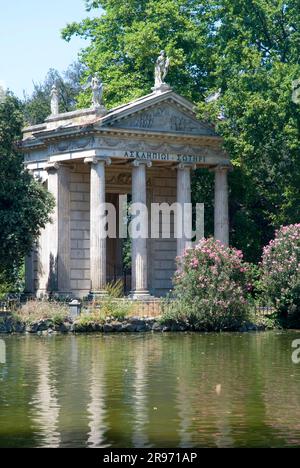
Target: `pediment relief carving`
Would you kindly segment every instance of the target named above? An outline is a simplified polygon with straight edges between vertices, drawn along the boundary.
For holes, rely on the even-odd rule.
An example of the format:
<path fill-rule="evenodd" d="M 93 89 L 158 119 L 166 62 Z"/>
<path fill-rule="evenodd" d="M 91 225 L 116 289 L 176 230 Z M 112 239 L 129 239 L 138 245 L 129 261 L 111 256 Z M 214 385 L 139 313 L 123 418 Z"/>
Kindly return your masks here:
<path fill-rule="evenodd" d="M 177 107 L 169 103 L 164 103 L 159 105 L 140 111 L 116 121 L 107 124 L 111 127 L 116 128 L 148 130 L 177 133 L 199 135 L 215 135 L 214 131 Z"/>
<path fill-rule="evenodd" d="M 53 154 L 67 152 L 75 150 L 82 150 L 88 148 L 93 148 L 95 144 L 95 140 L 94 136 L 91 136 L 91 137 L 72 139 L 65 140 L 55 143 L 50 146 L 50 153 Z"/>

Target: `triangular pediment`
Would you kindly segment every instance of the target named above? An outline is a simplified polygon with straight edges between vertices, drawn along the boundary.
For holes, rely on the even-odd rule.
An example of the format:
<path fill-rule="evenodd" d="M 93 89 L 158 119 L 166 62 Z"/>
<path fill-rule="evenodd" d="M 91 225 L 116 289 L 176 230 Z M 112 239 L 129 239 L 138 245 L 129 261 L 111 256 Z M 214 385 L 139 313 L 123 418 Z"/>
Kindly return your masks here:
<path fill-rule="evenodd" d="M 142 99 L 121 108 L 114 110 L 103 119 L 102 126 L 119 129 L 128 129 L 152 132 L 173 133 L 185 135 L 216 136 L 216 134 L 210 126 L 198 120 L 194 111 L 193 105 L 184 99 L 177 95 L 181 100 L 175 99 L 168 92 L 168 96 L 161 96 L 161 100 L 154 95 L 153 100 L 149 99 Z"/>

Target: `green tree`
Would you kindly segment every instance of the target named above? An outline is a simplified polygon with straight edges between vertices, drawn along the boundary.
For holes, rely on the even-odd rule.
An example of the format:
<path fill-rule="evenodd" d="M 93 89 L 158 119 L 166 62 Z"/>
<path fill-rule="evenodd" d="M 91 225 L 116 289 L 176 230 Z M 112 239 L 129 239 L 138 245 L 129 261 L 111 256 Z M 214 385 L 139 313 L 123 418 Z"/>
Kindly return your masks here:
<path fill-rule="evenodd" d="M 13 283 L 24 260 L 24 256 L 30 251 L 41 230 L 50 219 L 49 214 L 54 206 L 53 198 L 23 167 L 23 155 L 19 153 L 16 142 L 21 139 L 21 131 L 23 123 L 23 106 L 15 97 L 8 93 L 5 99 L 0 104 L 0 227 L 0 243 L 1 247 L 0 254 L 0 282 Z"/>
<path fill-rule="evenodd" d="M 85 2 L 88 10 L 96 9 L 99 15 L 67 26 L 61 35 L 68 41 L 76 34 L 90 40 L 90 45 L 80 54 L 80 60 L 88 69 L 87 75 L 92 72 L 100 72 L 106 85 L 105 97 L 108 107 L 121 104 L 151 91 L 154 61 L 163 47 L 171 58 L 171 68 L 168 81 L 175 91 L 199 103 L 199 117 L 215 122 L 217 131 L 224 137 L 224 146 L 230 154 L 235 170 L 230 176 L 230 195 L 231 237 L 233 245 L 244 250 L 247 260 L 259 260 L 262 247 L 273 235 L 275 228 L 284 223 L 295 223 L 299 218 L 299 188 L 300 184 L 299 150 L 300 106 L 292 102 L 292 81 L 300 76 L 299 55 L 300 31 L 300 4 L 299 0 L 181 0 L 97 0 Z M 195 200 L 205 202 L 210 217 L 207 223 L 207 235 L 212 233 L 212 218 L 213 178 L 198 170 L 193 183 Z M 216 103 L 204 104 L 204 97 L 220 88 L 222 95 Z M 87 91 L 79 96 L 79 106 L 88 106 L 90 97 Z M 221 111 L 227 119 L 218 119 Z"/>
<path fill-rule="evenodd" d="M 197 0 L 101 0 L 85 2 L 88 10 L 103 8 L 105 12 L 99 10 L 99 16 L 94 18 L 88 18 L 79 23 L 72 23 L 65 28 L 62 33 L 63 38 L 69 41 L 73 35 L 78 35 L 90 40 L 92 44 L 82 51 L 80 57 L 81 62 L 87 67 L 86 77 L 91 73 L 99 72 L 105 84 L 105 99 L 109 107 L 121 104 L 151 91 L 154 81 L 154 64 L 161 49 L 165 49 L 171 58 L 172 66 L 169 73 L 168 80 L 175 90 L 196 101 L 200 98 L 207 87 L 208 73 L 214 70 L 207 65 L 213 66 L 213 62 L 209 60 L 210 52 L 205 46 L 205 23 L 200 21 L 204 8 Z M 80 106 L 88 106 L 90 101 L 89 91 L 81 95 L 79 102 Z"/>
<path fill-rule="evenodd" d="M 299 148 L 300 144 L 300 106 L 292 101 L 292 81 L 300 76 L 299 56 L 297 51 L 299 44 L 300 13 L 299 0 L 281 1 L 251 0 L 247 2 L 236 0 L 216 0 L 211 2 L 209 25 L 212 40 L 211 45 L 216 61 L 214 90 L 221 88 L 222 92 L 221 98 L 215 103 L 207 105 L 200 103 L 199 108 L 201 117 L 215 121 L 217 130 L 224 138 L 225 147 L 231 156 L 235 169 L 231 176 L 231 198 L 232 242 L 238 247 L 246 251 L 248 260 L 257 260 L 261 254 L 261 247 L 273 237 L 274 229 L 285 223 L 294 223 L 299 220 L 300 212 L 299 196 L 300 176 Z M 220 121 L 217 117 L 221 111 L 227 118 Z"/>
<path fill-rule="evenodd" d="M 34 83 L 34 89 L 31 96 L 24 95 L 24 115 L 26 123 L 32 125 L 38 124 L 44 122 L 51 112 L 50 105 L 50 98 L 52 86 L 55 84 L 59 90 L 60 102 L 60 112 L 68 112 L 76 109 L 77 97 L 81 89 L 80 83 L 82 74 L 84 69 L 83 65 L 78 62 L 74 62 L 63 74 L 54 69 L 50 69 L 43 83 Z"/>

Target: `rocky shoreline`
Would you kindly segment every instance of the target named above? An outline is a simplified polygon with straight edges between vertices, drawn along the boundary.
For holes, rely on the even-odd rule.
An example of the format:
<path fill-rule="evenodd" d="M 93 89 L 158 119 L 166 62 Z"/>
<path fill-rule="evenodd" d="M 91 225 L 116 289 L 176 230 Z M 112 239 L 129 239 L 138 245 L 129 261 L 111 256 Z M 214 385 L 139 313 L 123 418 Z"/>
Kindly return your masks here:
<path fill-rule="evenodd" d="M 90 322 L 86 323 L 69 318 L 61 323 L 56 323 L 51 319 L 40 320 L 34 323 L 26 323 L 14 320 L 12 317 L 7 317 L 0 320 L 0 334 L 29 334 L 46 335 L 76 333 L 134 333 L 157 332 L 165 333 L 166 332 L 180 332 L 197 331 L 194 327 L 187 323 L 178 323 L 174 322 L 166 323 L 161 323 L 159 318 L 130 317 L 122 320 L 108 319 L 103 323 Z M 266 329 L 264 325 L 246 324 L 237 330 L 238 332 L 261 331 Z"/>

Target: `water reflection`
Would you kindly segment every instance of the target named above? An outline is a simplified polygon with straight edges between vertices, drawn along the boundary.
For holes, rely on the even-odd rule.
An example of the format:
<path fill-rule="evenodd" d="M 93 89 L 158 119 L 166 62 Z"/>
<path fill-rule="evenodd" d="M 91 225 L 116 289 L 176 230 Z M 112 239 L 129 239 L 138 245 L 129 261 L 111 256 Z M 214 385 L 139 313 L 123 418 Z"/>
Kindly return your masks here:
<path fill-rule="evenodd" d="M 91 448 L 104 448 L 109 446 L 105 444 L 106 423 L 107 425 L 106 416 L 106 409 L 105 402 L 106 398 L 105 375 L 105 360 L 103 359 L 103 355 L 101 351 L 101 347 L 99 345 L 99 350 L 97 354 L 95 347 L 93 349 L 90 371 L 90 400 L 87 407 L 87 411 L 89 415 L 89 425 L 90 431 L 88 435 L 87 445 Z"/>
<path fill-rule="evenodd" d="M 142 340 L 137 344 L 134 368 L 133 389 L 133 395 L 135 411 L 132 443 L 133 447 L 143 448 L 149 446 L 149 441 L 147 431 L 147 425 L 149 421 L 148 412 L 148 385 L 147 364 L 149 353 L 151 350 L 149 346 L 149 341 L 144 342 Z"/>
<path fill-rule="evenodd" d="M 38 337 L 5 337 L 7 356 L 5 366 L 1 368 L 0 399 L 0 446 L 57 447 L 225 447 L 300 446 L 300 367 L 291 362 L 291 343 L 300 334 L 291 331 L 278 333 L 202 335 L 198 334 L 76 336 Z"/>
<path fill-rule="evenodd" d="M 55 373 L 55 369 L 52 368 L 50 361 L 50 352 L 49 348 L 45 347 L 42 342 L 36 342 L 36 355 L 33 363 L 36 367 L 37 375 L 36 389 L 30 402 L 32 409 L 32 424 L 35 432 L 40 441 L 40 445 L 44 447 L 55 448 L 59 447 L 60 443 L 60 434 L 58 429 L 59 423 L 59 415 L 60 409 L 57 397 L 57 383 Z"/>

